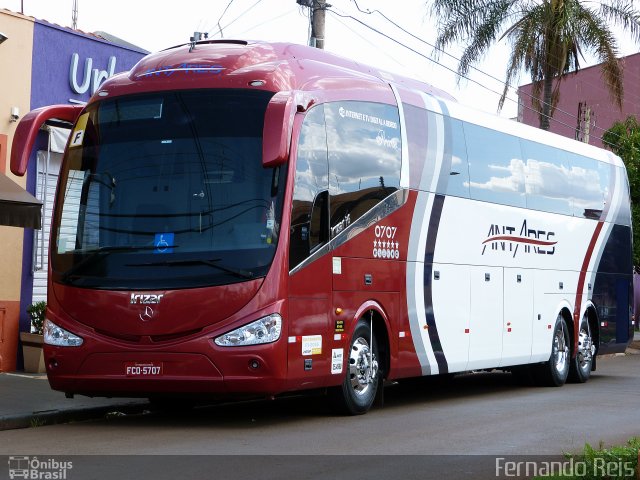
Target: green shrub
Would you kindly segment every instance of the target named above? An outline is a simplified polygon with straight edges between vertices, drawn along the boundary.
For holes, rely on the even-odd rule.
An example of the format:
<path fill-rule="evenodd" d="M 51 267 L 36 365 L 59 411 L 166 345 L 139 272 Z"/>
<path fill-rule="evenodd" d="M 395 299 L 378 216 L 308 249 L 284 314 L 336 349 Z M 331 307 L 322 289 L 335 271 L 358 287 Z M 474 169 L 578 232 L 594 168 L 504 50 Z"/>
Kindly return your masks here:
<path fill-rule="evenodd" d="M 39 301 L 32 304 L 27 307 L 27 312 L 30 318 L 33 332 L 42 335 L 46 309 L 46 301 Z"/>

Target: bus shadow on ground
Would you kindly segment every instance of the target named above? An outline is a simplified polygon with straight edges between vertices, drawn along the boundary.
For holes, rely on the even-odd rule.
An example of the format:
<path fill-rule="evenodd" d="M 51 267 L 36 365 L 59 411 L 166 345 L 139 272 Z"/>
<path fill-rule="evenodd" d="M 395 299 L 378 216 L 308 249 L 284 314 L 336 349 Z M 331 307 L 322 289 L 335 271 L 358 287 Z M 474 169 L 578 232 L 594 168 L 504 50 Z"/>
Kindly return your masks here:
<path fill-rule="evenodd" d="M 254 428 L 258 425 L 263 426 L 276 425 L 298 421 L 302 419 L 336 417 L 342 416 L 333 407 L 325 392 L 309 392 L 269 400 L 261 399 L 219 403 L 207 402 L 197 404 L 179 399 L 160 405 L 151 404 L 143 413 L 134 415 L 114 414 L 105 419 L 107 424 L 118 425 L 122 422 L 129 424 L 157 424 L 194 427 L 236 428 Z M 557 389 L 530 385 L 508 372 L 490 371 L 405 379 L 385 385 L 383 400 L 375 405 L 371 413 L 408 407 L 426 409 L 459 400 L 470 399 L 479 400 L 485 397 L 510 398 L 518 398 L 541 394 L 552 394 Z M 594 376 L 590 381 L 597 381 L 599 376 Z"/>

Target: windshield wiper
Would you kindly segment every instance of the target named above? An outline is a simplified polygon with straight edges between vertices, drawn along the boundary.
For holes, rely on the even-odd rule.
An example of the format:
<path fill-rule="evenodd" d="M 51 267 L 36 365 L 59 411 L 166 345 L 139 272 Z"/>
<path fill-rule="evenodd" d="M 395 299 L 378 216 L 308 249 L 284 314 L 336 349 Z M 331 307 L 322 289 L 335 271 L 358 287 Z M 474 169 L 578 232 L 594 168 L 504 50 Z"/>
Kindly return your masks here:
<path fill-rule="evenodd" d="M 88 255 L 61 275 L 63 281 L 67 281 L 73 274 L 86 265 L 90 263 L 99 257 L 105 257 L 111 253 L 116 252 L 151 250 L 157 249 L 157 246 L 133 246 L 104 246 L 88 250 L 76 250 L 66 252 L 68 253 L 83 253 Z M 167 246 L 167 248 L 177 248 L 177 245 Z"/>
<path fill-rule="evenodd" d="M 166 260 L 151 262 L 131 264 L 127 264 L 127 266 L 139 266 L 143 267 L 150 266 L 179 266 L 202 265 L 206 265 L 217 269 L 243 279 L 250 279 L 254 278 L 253 272 L 239 269 L 235 269 L 217 264 L 221 259 L 217 258 L 215 259 L 202 259 L 180 260 Z"/>

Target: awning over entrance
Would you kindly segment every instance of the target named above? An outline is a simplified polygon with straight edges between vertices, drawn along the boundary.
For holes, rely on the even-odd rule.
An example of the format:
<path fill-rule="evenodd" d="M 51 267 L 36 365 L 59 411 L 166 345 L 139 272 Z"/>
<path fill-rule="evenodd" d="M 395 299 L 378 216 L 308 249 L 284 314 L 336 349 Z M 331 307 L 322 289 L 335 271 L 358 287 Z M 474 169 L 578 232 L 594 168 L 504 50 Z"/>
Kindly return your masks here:
<path fill-rule="evenodd" d="M 2 173 L 0 173 L 0 225 L 39 229 L 41 228 L 41 211 L 42 203 L 29 193 Z"/>

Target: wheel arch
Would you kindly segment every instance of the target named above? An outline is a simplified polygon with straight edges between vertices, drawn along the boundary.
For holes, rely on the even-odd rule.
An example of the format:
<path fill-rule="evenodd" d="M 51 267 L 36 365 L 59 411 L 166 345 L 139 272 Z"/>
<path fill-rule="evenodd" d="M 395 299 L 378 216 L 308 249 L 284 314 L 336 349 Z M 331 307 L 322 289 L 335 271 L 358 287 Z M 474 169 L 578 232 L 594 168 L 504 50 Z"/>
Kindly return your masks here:
<path fill-rule="evenodd" d="M 582 318 L 586 315 L 588 320 L 593 342 L 593 344 L 596 348 L 596 355 L 599 350 L 600 342 L 600 325 L 599 318 L 596 307 L 590 299 L 585 305 L 585 309 L 580 318 Z"/>
<path fill-rule="evenodd" d="M 379 365 L 384 379 L 388 376 L 391 362 L 390 324 L 388 315 L 382 306 L 377 302 L 373 300 L 365 301 L 357 310 L 352 323 L 351 334 L 360 320 L 368 321 L 372 319 L 374 334 L 377 341 L 379 354 Z"/>
<path fill-rule="evenodd" d="M 559 315 L 562 316 L 566 323 L 568 328 L 569 338 L 569 344 L 571 347 L 571 357 L 575 356 L 576 349 L 576 345 L 575 324 L 573 316 L 571 312 L 570 306 L 568 305 L 564 305 L 560 308 Z"/>

